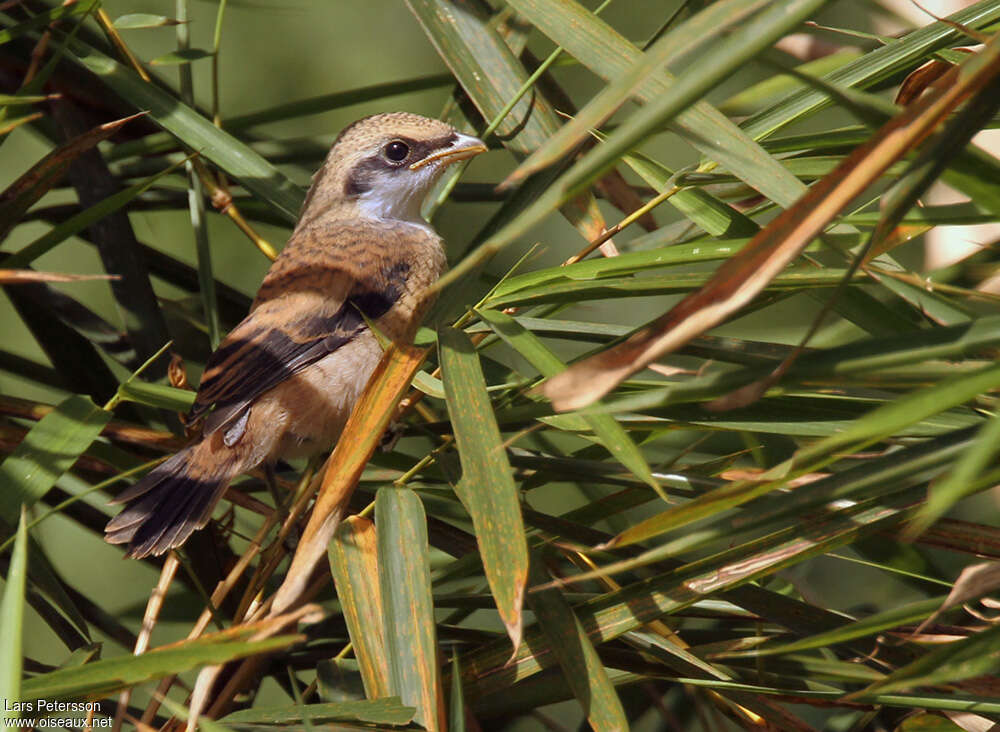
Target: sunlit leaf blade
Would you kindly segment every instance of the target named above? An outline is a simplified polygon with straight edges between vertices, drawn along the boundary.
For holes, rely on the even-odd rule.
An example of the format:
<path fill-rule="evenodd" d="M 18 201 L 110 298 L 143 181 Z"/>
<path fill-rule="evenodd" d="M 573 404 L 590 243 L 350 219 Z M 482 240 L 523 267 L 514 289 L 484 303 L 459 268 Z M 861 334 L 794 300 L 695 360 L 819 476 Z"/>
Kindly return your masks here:
<path fill-rule="evenodd" d="M 529 566 L 528 555 L 518 493 L 486 390 L 478 357 L 469 337 L 457 329 L 445 328 L 439 331 L 442 370 L 448 409 L 454 427 L 462 468 L 462 476 L 455 489 L 472 518 L 486 573 L 501 618 L 516 650 L 521 640 L 523 604 Z"/>
<path fill-rule="evenodd" d="M 513 53 L 498 34 L 490 28 L 476 7 L 465 0 L 407 0 L 407 5 L 416 17 L 452 73 L 487 119 L 493 118 L 515 96 L 527 76 Z M 544 100 L 529 94 L 520 99 L 497 130 L 509 149 L 527 155 L 544 141 L 557 127 L 553 113 Z"/>
<path fill-rule="evenodd" d="M 739 26 L 687 71 L 672 81 L 669 92 L 647 102 L 644 107 L 629 118 L 597 148 L 560 180 L 558 186 L 567 192 L 612 164 L 655 130 L 671 121 L 704 96 L 706 92 L 822 6 L 826 0 L 784 0 L 770 3 L 738 2 L 732 0 L 728 3 L 715 4 L 660 39 L 641 56 L 638 63 L 615 80 L 589 105 L 582 110 L 579 117 L 563 127 L 555 138 L 531 160 L 526 161 L 507 181 L 522 179 L 585 138 L 589 129 L 608 116 L 629 97 L 659 80 L 663 66 L 685 51 L 680 39 L 696 39 L 700 41 L 712 32 L 723 33 L 730 22 Z M 767 7 L 754 17 L 745 18 L 762 5 Z"/>
<path fill-rule="evenodd" d="M 436 647 L 436 637 L 429 569 L 426 518 L 420 498 L 408 488 L 382 487 L 376 495 L 376 518 L 379 578 L 385 615 L 384 624 L 389 665 L 390 693 L 399 697 L 404 705 L 416 707 L 414 721 L 429 730 L 442 730 L 443 699 Z"/>
<path fill-rule="evenodd" d="M 11 526 L 16 525 L 22 504 L 29 507 L 39 500 L 75 462 L 101 432 L 111 417 L 111 413 L 98 407 L 86 396 L 70 396 L 37 423 L 13 452 L 0 465 L 0 482 L 5 488 L 0 494 L 0 517 Z"/>
<path fill-rule="evenodd" d="M 705 101 L 700 101 L 676 119 L 677 131 L 684 139 L 771 199 L 783 206 L 789 205 L 804 191 L 804 186 L 783 169 L 781 165 L 746 137 L 743 132 Z M 577 3 L 557 0 L 511 0 L 511 5 L 524 15 L 543 32 L 586 66 L 606 80 L 618 77 L 639 60 L 641 52 L 611 27 Z M 664 74 L 648 79 L 636 94 L 647 103 L 672 93 L 673 80 Z"/>
<path fill-rule="evenodd" d="M 155 85 L 143 81 L 137 74 L 85 43 L 73 40 L 69 44 L 72 58 L 93 73 L 112 90 L 137 108 L 147 110 L 151 119 L 173 135 L 184 145 L 208 159 L 270 204 L 290 221 L 295 221 L 304 199 L 304 192 L 276 168 L 245 144 L 217 127 L 198 113 Z"/>
<path fill-rule="evenodd" d="M 566 366 L 536 336 L 507 314 L 494 310 L 478 310 L 478 315 L 507 343 L 530 362 L 544 376 L 550 376 L 562 370 Z M 659 486 L 642 454 L 624 428 L 609 415 L 582 415 L 582 420 L 592 429 L 609 453 L 642 480 L 659 490 Z"/>
<path fill-rule="evenodd" d="M 9 702 L 20 698 L 22 663 L 22 645 L 27 569 L 27 559 L 28 541 L 25 512 L 22 508 L 16 535 L 16 539 L 6 577 L 2 600 L 0 604 L 0 622 L 4 629 L 0 642 L 0 697 L 7 701 L 0 712 L 0 718 L 5 726 L 14 726 L 7 721 L 19 719 L 22 714 Z"/>
<path fill-rule="evenodd" d="M 789 75 L 778 75 L 769 78 L 733 95 L 719 106 L 719 110 L 730 116 L 740 116 L 756 113 L 767 104 L 775 102 L 793 91 L 797 91 L 805 84 L 799 79 Z M 860 57 L 862 53 L 856 48 L 845 48 L 828 55 L 809 61 L 798 66 L 797 70 L 812 76 L 823 76 Z"/>
<path fill-rule="evenodd" d="M 390 695 L 389 667 L 385 644 L 386 633 L 383 623 L 385 612 L 380 589 L 375 528 L 372 522 L 362 517 L 351 516 L 338 527 L 329 549 L 330 566 L 336 583 L 338 596 L 364 683 L 367 698 L 376 700 Z"/>
<path fill-rule="evenodd" d="M 399 726 L 408 724 L 414 717 L 414 708 L 403 705 L 398 697 L 386 697 L 372 700 L 349 702 L 311 704 L 286 707 L 256 707 L 231 713 L 220 719 L 220 723 L 232 725 L 278 725 L 308 722 L 320 724 L 338 722 L 357 722 L 381 725 Z"/>
<path fill-rule="evenodd" d="M 150 383 L 137 380 L 131 380 L 120 385 L 119 395 L 122 400 L 129 401 L 178 412 L 188 412 L 194 404 L 195 392 L 166 385 Z"/>
<path fill-rule="evenodd" d="M 253 655 L 287 647 L 300 641 L 300 636 L 281 636 L 259 641 L 244 640 L 252 633 L 244 631 L 223 633 L 156 649 L 140 655 L 101 660 L 80 666 L 37 675 L 22 683 L 20 699 L 24 700 L 97 698 L 130 686 L 206 665 L 219 664 Z"/>
<path fill-rule="evenodd" d="M 115 29 L 124 30 L 152 28 L 165 26 L 176 25 L 179 21 L 165 16 L 146 13 L 130 13 L 118 17 L 114 22 Z"/>
<path fill-rule="evenodd" d="M 951 22 L 975 28 L 981 28 L 1000 19 L 1000 5 L 994 0 L 983 0 L 954 13 L 943 20 L 930 23 L 913 31 L 897 42 L 877 48 L 827 75 L 830 84 L 846 87 L 854 86 L 867 87 L 899 71 L 911 69 L 929 54 L 950 44 L 963 40 L 963 35 Z M 829 105 L 830 99 L 824 92 L 814 89 L 805 89 L 789 95 L 773 106 L 756 114 L 740 124 L 744 131 L 756 140 L 765 137 L 798 119 Z"/>
<path fill-rule="evenodd" d="M 882 203 L 883 215 L 872 235 L 871 251 L 866 255 L 869 260 L 905 241 L 906 237 L 896 237 L 892 235 L 908 210 L 916 206 L 920 198 L 935 181 L 942 176 L 949 163 L 962 153 L 966 146 L 1000 108 L 1000 84 L 995 84 L 984 93 L 976 96 L 952 119 L 948 120 L 939 134 L 923 147 L 916 159 L 911 162 L 903 176 L 884 198 Z M 982 162 L 993 171 L 985 177 L 1000 180 L 1000 162 L 983 155 Z"/>
<path fill-rule="evenodd" d="M 667 200 L 688 218 L 712 236 L 730 238 L 754 235 L 760 227 L 751 219 L 711 194 L 702 188 L 691 187 L 677 191 L 685 195 L 675 194 Z M 671 190 L 671 172 L 649 158 L 636 152 L 622 156 L 622 161 L 659 192 L 664 193 Z M 656 236 L 657 232 L 651 232 L 650 236 Z"/>
<path fill-rule="evenodd" d="M 854 151 L 835 171 L 813 186 L 795 205 L 778 216 L 743 249 L 740 255 L 722 264 L 710 283 L 618 346 L 584 360 L 544 384 L 543 389 L 558 410 L 579 408 L 603 396 L 623 379 L 716 324 L 747 303 L 795 257 L 849 201 L 868 186 L 889 165 L 921 142 L 950 111 L 970 94 L 987 93 L 1000 67 L 1000 39 L 995 39 L 981 52 L 952 72 L 947 85 L 921 98 L 882 128 L 870 142 Z"/>
<path fill-rule="evenodd" d="M 569 604 L 558 589 L 550 589 L 542 592 L 529 593 L 529 603 L 537 619 L 541 631 L 545 634 L 571 688 L 583 707 L 589 723 L 594 730 L 623 730 L 628 728 L 627 718 L 617 694 L 595 649 Z M 540 565 L 533 561 L 531 574 L 532 584 L 543 584 L 549 579 Z"/>
<path fill-rule="evenodd" d="M 710 272 L 679 272 L 639 278 L 628 276 L 579 281 L 568 280 L 512 291 L 506 288 L 501 288 L 485 301 L 491 307 L 525 306 L 549 303 L 572 303 L 584 299 L 596 299 L 675 294 L 696 291 L 716 281 Z M 794 267 L 777 274 L 765 287 L 771 290 L 809 288 L 835 285 L 844 278 L 847 271 L 833 268 L 819 269 L 811 267 Z M 709 257 L 713 247 L 709 246 L 704 253 Z M 852 278 L 856 281 L 862 280 L 862 275 L 857 274 Z"/>

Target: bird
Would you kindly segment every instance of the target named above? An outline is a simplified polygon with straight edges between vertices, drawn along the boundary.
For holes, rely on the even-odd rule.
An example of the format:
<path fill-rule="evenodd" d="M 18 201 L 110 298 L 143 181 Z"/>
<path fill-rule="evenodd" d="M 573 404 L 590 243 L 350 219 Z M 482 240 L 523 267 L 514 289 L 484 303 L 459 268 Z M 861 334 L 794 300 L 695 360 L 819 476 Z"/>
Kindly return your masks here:
<path fill-rule="evenodd" d="M 278 460 L 314 455 L 333 446 L 382 354 L 381 337 L 400 342 L 410 341 L 432 300 L 423 294 L 447 267 L 442 239 L 421 215 L 422 201 L 448 165 L 487 151 L 486 144 L 446 123 L 410 113 L 398 112 L 364 117 L 343 129 L 313 179 L 290 239 L 265 276 L 247 317 L 228 334 L 207 361 L 188 421 L 201 426 L 201 436 L 157 466 L 112 501 L 126 506 L 105 527 L 106 542 L 126 545 L 126 557 L 157 556 L 182 545 L 193 532 L 205 526 L 232 479 L 259 466 L 270 470 Z"/>

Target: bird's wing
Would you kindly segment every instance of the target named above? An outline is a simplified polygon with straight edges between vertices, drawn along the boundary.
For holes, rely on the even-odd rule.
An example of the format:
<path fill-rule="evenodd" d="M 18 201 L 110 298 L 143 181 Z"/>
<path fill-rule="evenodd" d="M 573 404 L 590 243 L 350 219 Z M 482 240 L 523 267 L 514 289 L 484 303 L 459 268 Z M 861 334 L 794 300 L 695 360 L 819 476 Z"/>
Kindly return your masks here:
<path fill-rule="evenodd" d="M 372 282 L 360 282 L 345 273 L 328 273 L 322 289 L 297 288 L 259 304 L 226 338 L 208 361 L 190 418 L 197 419 L 209 412 L 204 431 L 209 434 L 243 416 L 247 407 L 259 396 L 291 376 L 336 350 L 366 328 L 365 317 L 374 320 L 388 311 L 399 297 L 399 289 L 383 282 L 381 287 L 374 287 Z"/>

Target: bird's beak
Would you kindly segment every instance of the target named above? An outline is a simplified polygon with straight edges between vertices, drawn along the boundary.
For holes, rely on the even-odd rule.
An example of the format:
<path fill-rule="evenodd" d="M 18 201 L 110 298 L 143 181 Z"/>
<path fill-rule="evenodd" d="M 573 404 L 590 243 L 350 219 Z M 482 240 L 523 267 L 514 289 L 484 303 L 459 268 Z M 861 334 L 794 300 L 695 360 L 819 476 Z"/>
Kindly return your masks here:
<path fill-rule="evenodd" d="M 457 133 L 457 140 L 448 147 L 433 153 L 424 158 L 413 163 L 409 166 L 409 170 L 416 170 L 436 161 L 445 160 L 446 165 L 462 160 L 470 158 L 487 151 L 487 146 L 478 138 L 468 135 Z"/>

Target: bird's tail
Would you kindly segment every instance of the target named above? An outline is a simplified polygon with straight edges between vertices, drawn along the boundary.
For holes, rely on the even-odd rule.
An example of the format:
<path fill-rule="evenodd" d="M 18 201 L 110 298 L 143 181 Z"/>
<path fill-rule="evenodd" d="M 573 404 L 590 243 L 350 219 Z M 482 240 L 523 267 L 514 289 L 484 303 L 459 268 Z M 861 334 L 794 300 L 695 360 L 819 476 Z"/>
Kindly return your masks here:
<path fill-rule="evenodd" d="M 136 558 L 161 554 L 184 543 L 193 532 L 207 524 L 215 507 L 231 480 L 242 471 L 243 466 L 234 452 L 220 445 L 214 445 L 213 435 L 178 452 L 119 495 L 113 502 L 126 504 L 125 509 L 107 524 L 105 540 L 114 544 L 128 544 L 127 556 Z"/>

